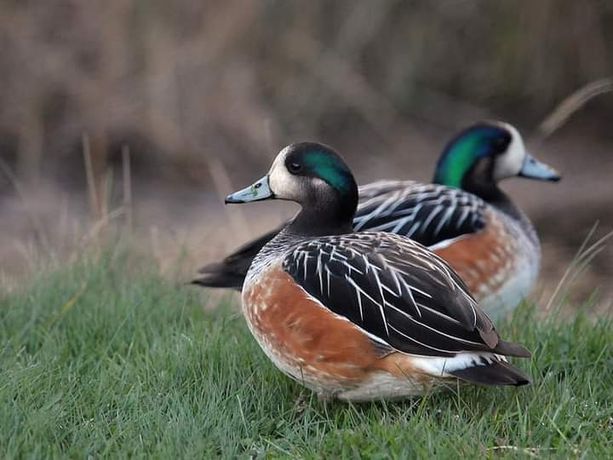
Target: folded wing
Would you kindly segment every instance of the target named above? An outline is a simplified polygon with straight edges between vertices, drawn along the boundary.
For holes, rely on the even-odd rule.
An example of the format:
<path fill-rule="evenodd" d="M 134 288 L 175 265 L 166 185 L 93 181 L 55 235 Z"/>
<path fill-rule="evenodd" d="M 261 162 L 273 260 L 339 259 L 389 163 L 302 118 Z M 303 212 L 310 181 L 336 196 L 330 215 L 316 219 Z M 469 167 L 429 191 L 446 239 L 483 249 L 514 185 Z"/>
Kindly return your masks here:
<path fill-rule="evenodd" d="M 478 197 L 458 189 L 435 184 L 424 184 L 411 181 L 379 181 L 360 188 L 360 203 L 354 221 L 354 231 L 385 231 L 409 237 L 426 246 L 431 246 L 467 234 L 475 233 L 484 228 L 486 204 Z"/>
<path fill-rule="evenodd" d="M 461 280 L 446 263 L 421 245 L 406 238 L 391 234 L 365 232 L 348 235 L 325 237 L 300 244 L 285 257 L 283 267 L 306 291 L 328 309 L 352 322 L 362 329 L 374 340 L 406 353 L 429 356 L 453 356 L 459 353 L 483 351 L 520 356 L 529 356 L 529 352 L 521 346 L 501 341 L 489 318 L 481 311 Z"/>

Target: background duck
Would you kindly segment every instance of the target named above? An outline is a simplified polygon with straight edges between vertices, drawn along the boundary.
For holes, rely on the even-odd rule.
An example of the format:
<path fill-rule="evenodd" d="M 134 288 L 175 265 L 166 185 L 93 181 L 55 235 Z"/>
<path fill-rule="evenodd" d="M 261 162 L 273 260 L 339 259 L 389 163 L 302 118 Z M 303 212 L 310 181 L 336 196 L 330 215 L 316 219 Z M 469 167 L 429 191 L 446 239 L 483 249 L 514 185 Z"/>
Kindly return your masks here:
<path fill-rule="evenodd" d="M 242 289 L 242 308 L 250 330 L 266 354 L 280 370 L 322 396 L 357 401 L 418 395 L 431 388 L 459 381 L 492 385 L 523 385 L 530 382 L 520 371 L 508 364 L 505 355 L 529 357 L 530 353 L 522 346 L 501 340 L 489 318 L 482 312 L 462 281 L 447 263 L 423 246 L 405 237 L 383 232 L 353 233 L 352 224 L 358 201 L 358 189 L 350 170 L 333 150 L 320 144 L 303 143 L 290 145 L 280 152 L 267 175 L 249 187 L 227 197 L 226 202 L 239 203 L 275 198 L 299 202 L 302 211 L 258 252 L 249 269 Z"/>
<path fill-rule="evenodd" d="M 539 274 L 541 254 L 539 239 L 529 219 L 497 185 L 500 180 L 515 176 L 556 182 L 560 178 L 557 172 L 527 153 L 521 136 L 515 128 L 503 122 L 482 122 L 465 129 L 447 144 L 437 164 L 432 185 L 413 181 L 379 181 L 359 188 L 360 201 L 353 225 L 355 231 L 377 230 L 407 236 L 429 247 L 442 257 L 461 275 L 484 310 L 496 318 L 514 309 L 532 290 Z M 239 248 L 220 262 L 204 266 L 194 283 L 202 286 L 241 289 L 247 270 L 258 251 L 279 232 L 278 228 Z"/>

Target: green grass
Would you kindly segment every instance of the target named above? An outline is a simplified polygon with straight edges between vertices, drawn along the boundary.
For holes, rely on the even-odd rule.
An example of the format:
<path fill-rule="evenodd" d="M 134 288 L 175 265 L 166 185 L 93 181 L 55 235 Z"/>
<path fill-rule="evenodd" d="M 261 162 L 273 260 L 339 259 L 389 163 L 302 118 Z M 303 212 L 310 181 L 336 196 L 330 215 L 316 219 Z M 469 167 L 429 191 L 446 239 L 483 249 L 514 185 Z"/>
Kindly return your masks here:
<path fill-rule="evenodd" d="M 499 325 L 504 336 L 523 342 L 534 351 L 533 360 L 520 363 L 533 377 L 534 385 L 518 389 L 462 388 L 456 392 L 440 393 L 400 403 L 344 404 L 319 402 L 313 395 L 276 371 L 254 343 L 235 305 L 221 305 L 216 311 L 203 311 L 204 291 L 166 281 L 153 271 L 128 269 L 125 257 L 115 255 L 38 276 L 31 286 L 18 293 L 0 295 L 0 450 L 5 457 L 102 457 L 152 456 L 161 458 L 186 457 L 354 457 L 360 455 L 367 458 L 406 457 L 555 457 L 612 458 L 613 398 L 612 319 L 591 320 L 581 315 L 569 320 L 535 321 L 534 308 L 524 307 L 512 322 Z"/>

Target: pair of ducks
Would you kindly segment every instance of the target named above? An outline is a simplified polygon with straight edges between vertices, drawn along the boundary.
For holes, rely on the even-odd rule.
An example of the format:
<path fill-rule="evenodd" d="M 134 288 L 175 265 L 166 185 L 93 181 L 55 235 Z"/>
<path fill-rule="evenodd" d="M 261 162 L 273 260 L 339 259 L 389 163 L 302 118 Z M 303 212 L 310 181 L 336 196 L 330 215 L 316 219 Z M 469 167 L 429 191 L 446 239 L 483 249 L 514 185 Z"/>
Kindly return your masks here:
<path fill-rule="evenodd" d="M 502 340 L 484 309 L 497 316 L 512 309 L 529 293 L 539 272 L 540 244 L 530 221 L 497 186 L 497 181 L 514 175 L 552 181 L 560 180 L 556 172 L 527 153 L 518 131 L 507 123 L 480 123 L 463 131 L 447 145 L 437 165 L 433 185 L 407 181 L 381 181 L 359 188 L 350 170 L 334 149 L 318 143 L 293 143 L 278 154 L 268 174 L 252 185 L 227 197 L 225 203 L 242 203 L 276 198 L 298 202 L 302 210 L 281 229 L 277 229 L 248 244 L 218 263 L 204 267 L 195 284 L 242 289 L 243 311 L 250 330 L 267 356 L 280 370 L 325 398 L 358 401 L 409 397 L 459 381 L 488 385 L 524 385 L 530 381 L 523 373 L 508 363 L 506 356 L 529 357 L 531 353 L 521 345 Z"/>

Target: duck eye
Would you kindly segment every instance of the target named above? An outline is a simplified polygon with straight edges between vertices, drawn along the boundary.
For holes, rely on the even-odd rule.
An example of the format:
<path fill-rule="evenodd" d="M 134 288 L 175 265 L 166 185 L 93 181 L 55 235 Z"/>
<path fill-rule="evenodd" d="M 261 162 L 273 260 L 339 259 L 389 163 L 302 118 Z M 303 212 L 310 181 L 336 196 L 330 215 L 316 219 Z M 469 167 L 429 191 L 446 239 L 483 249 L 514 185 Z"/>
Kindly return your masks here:
<path fill-rule="evenodd" d="M 300 163 L 294 162 L 290 162 L 287 166 L 290 173 L 294 174 L 298 173 L 302 169 L 302 165 Z"/>

